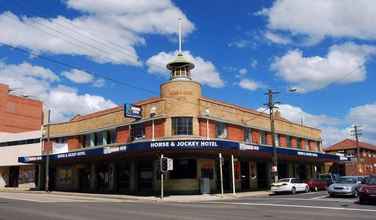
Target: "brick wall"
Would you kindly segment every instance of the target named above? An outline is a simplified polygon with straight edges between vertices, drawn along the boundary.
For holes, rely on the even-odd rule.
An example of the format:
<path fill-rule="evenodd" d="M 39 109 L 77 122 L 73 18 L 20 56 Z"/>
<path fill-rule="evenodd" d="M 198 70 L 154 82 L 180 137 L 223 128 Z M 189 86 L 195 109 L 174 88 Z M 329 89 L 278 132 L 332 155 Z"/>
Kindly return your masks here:
<path fill-rule="evenodd" d="M 47 152 L 52 153 L 52 142 L 50 139 L 50 142 L 45 141 L 43 145 L 43 149 L 42 150 L 43 154 L 46 154 Z"/>
<path fill-rule="evenodd" d="M 0 83 L 0 132 L 8 132 L 12 133 L 29 131 L 36 130 L 40 130 L 42 125 L 42 102 L 39 101 L 12 95 L 9 95 L 9 86 Z"/>
<path fill-rule="evenodd" d="M 207 137 L 207 120 L 205 119 L 199 119 L 199 135 L 202 137 Z M 216 134 L 216 129 L 215 122 L 209 120 L 209 138 L 215 138 Z"/>
<path fill-rule="evenodd" d="M 291 147 L 293 148 L 297 148 L 297 138 L 295 137 L 291 137 Z"/>
<path fill-rule="evenodd" d="M 164 128 L 165 124 L 165 120 L 163 119 L 159 119 L 161 120 L 155 120 L 154 123 L 154 137 L 156 138 L 160 138 L 165 136 L 164 133 L 165 129 Z M 152 139 L 152 122 L 146 122 L 145 125 L 145 138 L 148 139 Z"/>
<path fill-rule="evenodd" d="M 127 126 L 122 126 L 124 127 L 120 127 L 117 129 L 116 142 L 117 143 L 128 143 L 129 141 L 130 136 L 129 133 L 129 127 Z"/>
<path fill-rule="evenodd" d="M 267 132 L 266 133 L 266 144 L 268 145 L 272 145 L 272 137 L 271 133 Z"/>
<path fill-rule="evenodd" d="M 260 134 L 258 130 L 254 130 L 253 128 L 252 133 L 252 139 L 253 143 L 258 144 L 260 143 Z"/>
<path fill-rule="evenodd" d="M 229 125 L 228 123 L 227 127 L 228 131 L 228 139 L 236 141 L 244 141 L 244 131 L 243 127 L 238 126 L 234 125 Z"/>
<path fill-rule="evenodd" d="M 279 135 L 279 143 L 281 147 L 287 147 L 287 143 L 286 136 L 284 135 Z"/>
<path fill-rule="evenodd" d="M 80 149 L 81 147 L 80 136 L 71 136 L 73 137 L 68 137 L 67 144 L 68 142 L 68 147 L 69 151 L 74 150 Z"/>

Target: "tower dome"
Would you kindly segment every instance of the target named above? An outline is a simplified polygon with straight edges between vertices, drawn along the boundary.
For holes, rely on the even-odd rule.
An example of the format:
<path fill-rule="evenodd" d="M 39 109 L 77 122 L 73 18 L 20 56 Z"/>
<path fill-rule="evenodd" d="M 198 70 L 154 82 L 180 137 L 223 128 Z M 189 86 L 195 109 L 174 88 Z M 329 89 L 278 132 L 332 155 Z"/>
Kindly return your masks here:
<path fill-rule="evenodd" d="M 191 80 L 191 71 L 194 67 L 194 64 L 186 60 L 184 56 L 181 52 L 179 52 L 176 57 L 173 61 L 167 64 L 167 69 L 169 69 L 171 71 L 170 76 L 170 80 L 181 79 Z"/>

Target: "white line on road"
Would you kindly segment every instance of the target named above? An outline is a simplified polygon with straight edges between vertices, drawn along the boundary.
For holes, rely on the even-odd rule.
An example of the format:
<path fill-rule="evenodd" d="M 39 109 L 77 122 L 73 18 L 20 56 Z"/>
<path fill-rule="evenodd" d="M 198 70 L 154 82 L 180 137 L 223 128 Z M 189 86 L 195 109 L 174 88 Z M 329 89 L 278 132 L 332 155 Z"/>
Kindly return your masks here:
<path fill-rule="evenodd" d="M 371 212 L 376 212 L 376 209 L 362 209 L 354 208 L 334 207 L 330 207 L 318 206 L 298 205 L 281 204 L 265 203 L 246 203 L 228 202 L 206 202 L 204 203 L 211 204 L 239 205 L 256 206 L 263 206 L 282 207 L 286 207 L 303 208 L 318 209 L 335 210 L 352 211 Z"/>
<path fill-rule="evenodd" d="M 334 202 L 338 202 L 353 203 L 354 201 L 355 200 L 344 199 L 340 199 L 326 198 L 326 196 L 322 198 L 318 197 L 312 198 L 287 198 L 283 197 L 279 198 L 273 198 L 273 200 L 276 199 L 276 200 L 280 199 L 281 200 L 302 201 L 323 201 Z M 272 198 L 269 199 L 272 200 Z"/>
<path fill-rule="evenodd" d="M 321 196 L 310 198 L 313 200 L 323 199 L 328 197 L 328 195 L 323 195 L 325 196 Z"/>

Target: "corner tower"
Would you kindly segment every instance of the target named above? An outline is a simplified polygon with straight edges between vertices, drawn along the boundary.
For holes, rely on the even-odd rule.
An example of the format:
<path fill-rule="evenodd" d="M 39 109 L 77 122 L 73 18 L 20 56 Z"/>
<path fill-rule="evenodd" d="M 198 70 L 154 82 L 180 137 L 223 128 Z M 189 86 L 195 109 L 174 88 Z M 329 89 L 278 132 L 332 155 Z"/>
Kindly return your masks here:
<path fill-rule="evenodd" d="M 198 122 L 197 118 L 199 114 L 199 100 L 201 97 L 201 85 L 197 82 L 192 80 L 191 71 L 195 67 L 194 64 L 186 59 L 183 54 L 181 48 L 182 41 L 181 36 L 181 21 L 179 18 L 179 49 L 177 54 L 174 60 L 166 65 L 166 67 L 170 72 L 170 80 L 164 83 L 160 87 L 160 96 L 165 99 L 166 103 L 165 108 L 165 112 L 168 116 L 166 130 L 165 132 L 167 136 L 174 136 L 171 132 L 171 119 L 174 117 L 192 117 L 193 136 L 199 136 Z"/>

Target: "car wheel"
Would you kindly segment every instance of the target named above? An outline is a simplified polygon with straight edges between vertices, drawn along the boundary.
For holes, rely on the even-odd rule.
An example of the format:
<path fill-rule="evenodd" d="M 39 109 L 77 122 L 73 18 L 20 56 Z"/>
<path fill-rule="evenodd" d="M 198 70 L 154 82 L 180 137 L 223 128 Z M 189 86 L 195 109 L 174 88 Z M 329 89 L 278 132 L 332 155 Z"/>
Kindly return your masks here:
<path fill-rule="evenodd" d="M 358 191 L 356 189 L 353 194 L 353 197 L 356 197 L 354 198 L 358 197 Z"/>
<path fill-rule="evenodd" d="M 329 197 L 335 197 L 335 194 L 331 193 L 330 192 Z"/>
<path fill-rule="evenodd" d="M 305 189 L 305 193 L 308 193 L 310 190 L 308 186 L 306 186 Z"/>
<path fill-rule="evenodd" d="M 296 194 L 296 188 L 294 187 L 292 187 L 291 193 L 294 194 Z"/>

